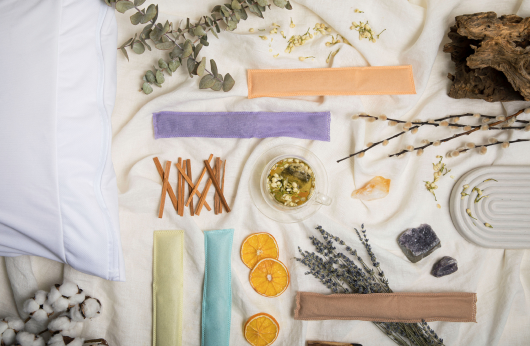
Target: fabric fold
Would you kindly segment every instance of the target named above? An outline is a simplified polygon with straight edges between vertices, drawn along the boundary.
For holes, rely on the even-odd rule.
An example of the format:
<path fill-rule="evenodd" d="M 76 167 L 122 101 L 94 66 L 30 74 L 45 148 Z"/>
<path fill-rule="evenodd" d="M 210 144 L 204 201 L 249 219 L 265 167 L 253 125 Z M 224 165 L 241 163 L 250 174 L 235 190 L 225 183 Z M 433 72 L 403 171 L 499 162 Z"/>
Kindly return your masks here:
<path fill-rule="evenodd" d="M 234 229 L 230 229 L 204 231 L 205 245 L 205 271 L 202 310 L 202 335 L 201 346 L 229 346 L 230 336 L 231 314 L 231 253 Z"/>
<path fill-rule="evenodd" d="M 153 236 L 154 238 L 153 253 L 153 346 L 182 346 L 182 330 L 183 322 L 182 318 L 183 306 L 183 265 L 184 231 L 179 230 L 173 231 L 155 231 Z"/>
<path fill-rule="evenodd" d="M 348 95 L 399 95 L 416 94 L 412 68 L 411 64 L 403 66 L 383 66 L 361 67 L 326 68 L 290 69 L 268 69 L 258 70 L 254 69 L 248 70 L 248 98 L 267 97 L 297 96 Z"/>
<path fill-rule="evenodd" d="M 330 112 L 172 112 L 165 111 L 152 114 L 155 138 L 192 137 L 227 138 L 256 138 L 279 137 L 288 137 L 313 140 L 330 141 L 330 125 L 331 117 Z"/>
<path fill-rule="evenodd" d="M 358 320 L 369 321 L 414 323 L 423 321 L 476 322 L 476 293 L 457 292 L 453 293 L 387 293 L 357 294 L 336 294 L 328 295 L 306 292 L 298 292 L 296 297 L 295 320 Z"/>

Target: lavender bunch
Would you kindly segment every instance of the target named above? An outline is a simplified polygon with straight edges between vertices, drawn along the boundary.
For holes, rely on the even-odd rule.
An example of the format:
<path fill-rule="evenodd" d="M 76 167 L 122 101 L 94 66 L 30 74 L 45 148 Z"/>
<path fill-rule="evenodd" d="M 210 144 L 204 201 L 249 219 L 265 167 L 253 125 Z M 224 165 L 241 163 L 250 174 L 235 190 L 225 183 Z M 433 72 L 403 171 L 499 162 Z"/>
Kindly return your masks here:
<path fill-rule="evenodd" d="M 322 241 L 314 236 L 309 237 L 317 252 L 304 251 L 299 247 L 301 258 L 295 259 L 309 268 L 305 275 L 312 275 L 334 293 L 356 293 L 360 294 L 381 293 L 389 293 L 393 292 L 390 287 L 387 279 L 369 243 L 363 223 L 360 233 L 356 228 L 355 230 L 370 259 L 371 267 L 358 255 L 357 251 L 346 245 L 344 241 L 326 231 L 320 226 L 316 228 L 320 233 L 323 239 Z M 444 345 L 442 340 L 424 321 L 420 323 L 373 322 L 376 326 L 398 345 L 403 346 L 421 346 L 434 345 L 439 346 Z M 344 247 L 347 255 L 337 251 L 336 244 Z"/>

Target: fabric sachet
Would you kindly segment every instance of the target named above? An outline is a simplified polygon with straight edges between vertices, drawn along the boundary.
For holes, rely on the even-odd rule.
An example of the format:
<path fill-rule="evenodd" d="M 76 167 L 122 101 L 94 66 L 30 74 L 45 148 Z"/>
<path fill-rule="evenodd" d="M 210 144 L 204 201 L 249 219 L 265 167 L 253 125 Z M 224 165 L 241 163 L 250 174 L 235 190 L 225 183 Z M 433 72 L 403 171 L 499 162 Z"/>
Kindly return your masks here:
<path fill-rule="evenodd" d="M 356 320 L 386 322 L 393 322 L 414 323 L 423 321 L 476 322 L 476 293 L 457 292 L 453 293 L 387 293 L 357 294 L 336 294 L 328 295 L 306 292 L 298 292 L 296 297 L 295 320 Z"/>
<path fill-rule="evenodd" d="M 153 114 L 153 120 L 155 139 L 163 138 L 182 137 L 238 138 L 288 137 L 313 140 L 330 141 L 330 112 L 205 112 L 170 112 L 164 111 Z"/>
<path fill-rule="evenodd" d="M 231 318 L 231 253 L 234 229 L 223 229 L 223 230 L 204 231 L 205 243 L 205 271 L 203 295 L 202 310 L 202 335 L 201 346 L 229 346 Z"/>
<path fill-rule="evenodd" d="M 268 69 L 258 70 L 254 69 L 248 70 L 248 98 L 312 95 L 318 96 L 325 95 L 399 95 L 416 93 L 411 65 L 405 66 L 384 66 L 362 67 L 328 68 L 286 69 Z"/>
<path fill-rule="evenodd" d="M 155 231 L 154 236 L 153 259 L 153 346 L 182 346 L 182 330 L 183 322 L 182 318 L 183 306 L 183 265 L 184 231 L 178 230 L 173 231 Z"/>

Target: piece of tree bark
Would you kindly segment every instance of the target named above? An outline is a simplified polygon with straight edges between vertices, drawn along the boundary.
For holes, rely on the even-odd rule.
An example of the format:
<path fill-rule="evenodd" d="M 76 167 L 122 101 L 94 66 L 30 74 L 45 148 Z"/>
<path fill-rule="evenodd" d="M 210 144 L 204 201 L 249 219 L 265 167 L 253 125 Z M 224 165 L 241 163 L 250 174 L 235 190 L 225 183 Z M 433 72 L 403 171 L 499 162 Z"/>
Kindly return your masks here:
<path fill-rule="evenodd" d="M 455 75 L 449 74 L 448 78 L 453 81 L 448 95 L 453 98 L 464 98 L 483 99 L 490 102 L 501 101 L 530 100 L 530 77 L 528 73 L 530 69 L 530 48 L 526 48 L 530 42 L 530 18 L 522 18 L 515 15 L 506 15 L 498 18 L 495 12 L 486 12 L 460 16 L 456 17 L 455 25 L 451 27 L 448 35 L 452 42 L 445 44 L 443 51 L 451 54 L 451 60 L 456 64 Z"/>

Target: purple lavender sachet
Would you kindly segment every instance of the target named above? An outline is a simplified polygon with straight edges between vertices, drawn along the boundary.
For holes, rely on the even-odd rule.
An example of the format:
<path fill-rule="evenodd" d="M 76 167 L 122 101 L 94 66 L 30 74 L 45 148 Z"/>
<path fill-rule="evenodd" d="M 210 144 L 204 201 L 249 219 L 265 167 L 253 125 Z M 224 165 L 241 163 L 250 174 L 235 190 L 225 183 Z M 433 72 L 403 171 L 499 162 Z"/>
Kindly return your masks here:
<path fill-rule="evenodd" d="M 172 112 L 164 111 L 153 114 L 153 120 L 155 139 L 181 137 L 237 138 L 252 138 L 285 137 L 325 141 L 330 141 L 330 112 L 199 112 Z"/>

